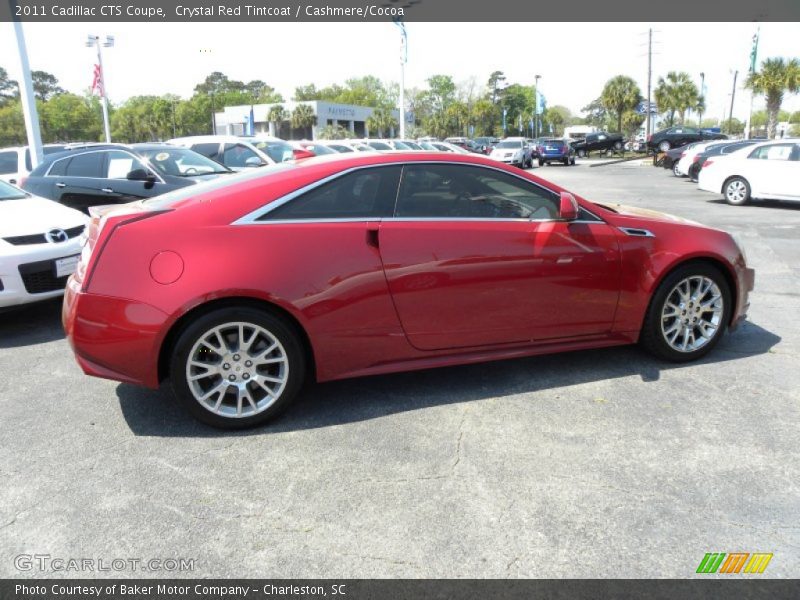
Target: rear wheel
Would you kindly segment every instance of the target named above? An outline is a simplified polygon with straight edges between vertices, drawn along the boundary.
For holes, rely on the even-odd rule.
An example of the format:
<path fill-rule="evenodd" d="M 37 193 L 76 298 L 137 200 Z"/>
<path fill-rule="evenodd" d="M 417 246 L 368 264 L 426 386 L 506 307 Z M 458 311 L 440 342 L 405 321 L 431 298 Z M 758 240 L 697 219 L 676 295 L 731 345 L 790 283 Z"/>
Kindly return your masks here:
<path fill-rule="evenodd" d="M 538 162 L 538 163 L 540 167 L 544 166 L 545 162 L 545 161 L 540 159 Z"/>
<path fill-rule="evenodd" d="M 711 264 L 693 263 L 678 268 L 661 283 L 653 297 L 642 329 L 641 342 L 643 346 L 658 357 L 675 362 L 691 361 L 704 356 L 717 344 L 730 319 L 731 309 L 731 290 L 723 274 Z"/>
<path fill-rule="evenodd" d="M 276 416 L 292 401 L 304 382 L 306 368 L 303 348 L 293 327 L 279 317 L 267 312 L 248 307 L 229 307 L 203 315 L 186 327 L 178 337 L 173 350 L 170 371 L 171 385 L 178 399 L 196 419 L 215 427 L 237 429 L 261 424 Z"/>
<path fill-rule="evenodd" d="M 620 141 L 618 141 L 614 143 L 614 149 L 617 151 L 619 151 L 623 149 L 623 143 Z"/>
<path fill-rule="evenodd" d="M 666 140 L 664 140 L 658 144 L 658 149 L 662 152 L 666 152 L 670 150 L 671 148 L 670 142 Z"/>
<path fill-rule="evenodd" d="M 734 177 L 725 182 L 723 187 L 723 191 L 726 201 L 732 205 L 742 205 L 747 203 L 750 199 L 751 190 L 748 182 L 743 177 Z"/>
<path fill-rule="evenodd" d="M 584 158 L 588 155 L 587 154 L 586 150 L 582 149 L 579 149 L 577 152 L 578 157 Z"/>
<path fill-rule="evenodd" d="M 672 171 L 675 177 L 683 177 L 683 175 L 679 169 L 679 161 L 675 161 L 672 166 Z"/>

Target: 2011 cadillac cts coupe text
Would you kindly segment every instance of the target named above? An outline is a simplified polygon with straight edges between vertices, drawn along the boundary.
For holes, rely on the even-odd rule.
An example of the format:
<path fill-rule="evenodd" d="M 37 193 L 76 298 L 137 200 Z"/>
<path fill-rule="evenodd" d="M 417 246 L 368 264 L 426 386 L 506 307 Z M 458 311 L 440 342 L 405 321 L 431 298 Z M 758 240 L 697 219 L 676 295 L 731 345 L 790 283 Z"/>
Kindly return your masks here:
<path fill-rule="evenodd" d="M 419 152 L 327 156 L 267 167 L 124 206 L 94 211 L 79 265 L 68 284 L 63 311 L 64 326 L 81 367 L 87 374 L 153 387 L 168 378 L 178 398 L 196 418 L 219 427 L 241 427 L 263 422 L 287 406 L 308 376 L 318 381 L 639 342 L 660 358 L 677 361 L 696 359 L 711 350 L 725 330 L 745 318 L 754 277 L 739 246 L 729 234 L 669 215 L 626 207 L 595 204 L 521 170 L 478 156 Z"/>

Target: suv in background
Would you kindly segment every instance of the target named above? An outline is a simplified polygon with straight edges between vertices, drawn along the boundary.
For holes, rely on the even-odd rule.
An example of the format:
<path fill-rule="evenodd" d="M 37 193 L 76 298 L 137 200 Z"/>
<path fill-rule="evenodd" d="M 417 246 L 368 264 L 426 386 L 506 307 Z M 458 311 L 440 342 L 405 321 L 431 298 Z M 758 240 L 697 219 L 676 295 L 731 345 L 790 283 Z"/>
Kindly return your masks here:
<path fill-rule="evenodd" d="M 538 148 L 538 163 L 540 167 L 555 162 L 561 162 L 566 166 L 575 165 L 575 156 L 576 152 L 568 140 L 554 138 L 542 140 Z"/>
<path fill-rule="evenodd" d="M 49 156 L 24 179 L 21 187 L 26 191 L 87 213 L 90 206 L 110 204 L 120 204 L 152 197 L 229 173 L 230 170 L 207 158 L 186 148 L 157 143 L 129 145 L 117 144 L 102 144 L 83 146 Z"/>
<path fill-rule="evenodd" d="M 22 146 L 20 147 L 9 147 L 0 149 L 0 179 L 14 185 L 20 185 L 20 180 L 32 171 L 32 164 L 30 151 L 28 146 Z M 67 144 L 48 144 L 43 146 L 43 154 L 46 156 L 63 151 L 67 148 Z"/>

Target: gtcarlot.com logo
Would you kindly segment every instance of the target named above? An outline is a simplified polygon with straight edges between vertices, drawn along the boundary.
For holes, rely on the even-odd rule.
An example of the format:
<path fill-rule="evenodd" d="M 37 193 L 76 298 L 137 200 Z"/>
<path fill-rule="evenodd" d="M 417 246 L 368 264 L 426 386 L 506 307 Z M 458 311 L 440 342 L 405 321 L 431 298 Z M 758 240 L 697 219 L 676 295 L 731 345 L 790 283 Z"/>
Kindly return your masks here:
<path fill-rule="evenodd" d="M 748 574 L 762 574 L 773 557 L 773 553 L 743 553 L 706 553 L 704 557 L 697 568 L 696 573 L 707 574 L 737 574 L 741 573 Z"/>
<path fill-rule="evenodd" d="M 14 557 L 14 565 L 18 571 L 37 571 L 89 573 L 98 572 L 111 572 L 138 571 L 157 572 L 161 571 L 170 572 L 190 572 L 195 570 L 195 558 L 151 558 L 147 559 L 127 557 L 120 558 L 55 557 L 48 554 L 21 554 Z"/>

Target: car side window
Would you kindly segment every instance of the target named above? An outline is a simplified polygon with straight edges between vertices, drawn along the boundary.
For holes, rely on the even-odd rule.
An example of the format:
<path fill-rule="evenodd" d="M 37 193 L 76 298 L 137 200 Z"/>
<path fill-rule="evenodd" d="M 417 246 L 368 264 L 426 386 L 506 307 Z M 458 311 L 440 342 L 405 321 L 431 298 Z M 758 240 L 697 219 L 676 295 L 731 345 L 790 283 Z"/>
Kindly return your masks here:
<path fill-rule="evenodd" d="M 222 161 L 224 165 L 232 167 L 247 167 L 247 159 L 256 158 L 261 163 L 261 159 L 254 151 L 242 144 L 225 144 Z"/>
<path fill-rule="evenodd" d="M 395 212 L 395 217 L 410 218 L 541 219 L 551 219 L 557 216 L 557 198 L 555 193 L 498 170 L 464 165 L 410 165 L 405 167 Z"/>
<path fill-rule="evenodd" d="M 191 150 L 192 150 L 209 158 L 216 160 L 219 158 L 219 143 L 199 143 L 191 146 Z"/>
<path fill-rule="evenodd" d="M 332 219 L 349 219 L 378 218 L 391 216 L 401 172 L 401 166 L 387 166 L 362 169 L 346 174 L 319 186 L 293 199 L 261 216 L 258 221 L 283 220 Z"/>
<path fill-rule="evenodd" d="M 776 145 L 763 146 L 754 150 L 749 156 L 749 158 L 764 160 L 776 160 L 787 161 L 791 159 L 793 148 L 793 144 L 778 144 Z"/>
<path fill-rule="evenodd" d="M 18 159 L 16 151 L 10 151 L 6 152 L 0 152 L 0 174 L 5 174 L 16 173 L 18 169 L 18 165 L 17 163 Z"/>
<path fill-rule="evenodd" d="M 81 177 L 98 178 L 102 177 L 102 165 L 105 152 L 91 152 L 89 153 L 81 154 L 74 156 L 66 167 L 65 175 L 69 177 Z"/>
<path fill-rule="evenodd" d="M 124 151 L 115 150 L 107 153 L 107 160 L 105 177 L 109 179 L 126 179 L 128 174 L 132 171 L 138 169 L 143 169 L 149 172 L 150 170 L 136 157 Z"/>
<path fill-rule="evenodd" d="M 66 168 L 72 158 L 65 158 L 55 161 L 47 171 L 47 176 L 66 176 Z"/>

